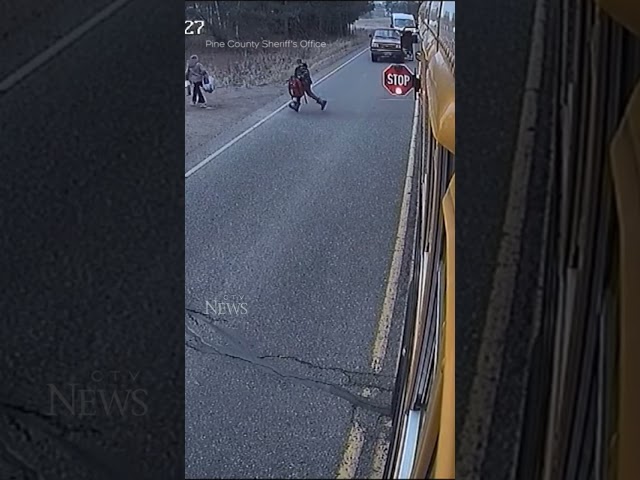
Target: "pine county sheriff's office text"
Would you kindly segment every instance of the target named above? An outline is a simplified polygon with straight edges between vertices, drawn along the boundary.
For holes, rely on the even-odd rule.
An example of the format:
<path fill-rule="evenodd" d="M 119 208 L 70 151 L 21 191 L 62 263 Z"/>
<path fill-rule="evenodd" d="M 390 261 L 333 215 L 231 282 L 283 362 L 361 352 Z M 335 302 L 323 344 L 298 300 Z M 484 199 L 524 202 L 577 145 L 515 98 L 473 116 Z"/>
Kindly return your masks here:
<path fill-rule="evenodd" d="M 247 49 L 251 48 L 255 49 L 262 48 L 264 49 L 269 48 L 322 48 L 327 46 L 327 42 L 321 42 L 313 40 L 297 40 L 275 41 L 264 40 L 260 41 L 239 41 L 235 40 L 223 41 L 206 40 L 205 47 L 216 48 L 234 48 Z"/>

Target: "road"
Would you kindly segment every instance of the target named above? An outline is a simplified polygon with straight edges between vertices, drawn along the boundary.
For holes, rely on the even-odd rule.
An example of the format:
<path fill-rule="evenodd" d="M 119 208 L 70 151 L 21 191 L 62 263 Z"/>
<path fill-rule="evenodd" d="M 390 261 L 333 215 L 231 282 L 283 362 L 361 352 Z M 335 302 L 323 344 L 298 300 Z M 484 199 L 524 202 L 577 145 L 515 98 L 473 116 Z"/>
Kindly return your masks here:
<path fill-rule="evenodd" d="M 13 142 L 0 142 L 3 165 L 3 208 L 17 215 L 7 218 L 6 233 L 2 251 L 12 253 L 2 264 L 7 282 L 3 302 L 9 316 L 2 324 L 0 335 L 11 348 L 1 350 L 0 479 L 40 474 L 45 478 L 181 478 L 181 437 L 169 426 L 182 424 L 181 386 L 171 353 L 182 349 L 165 341 L 182 334 L 172 281 L 183 273 L 167 269 L 183 250 L 156 240 L 186 226 L 186 303 L 196 312 L 223 295 L 242 295 L 248 314 L 226 320 L 185 319 L 208 344 L 186 351 L 187 403 L 186 452 L 187 471 L 193 475 L 212 470 L 216 476 L 331 476 L 337 470 L 353 417 L 367 428 L 357 476 L 367 476 L 376 428 L 389 401 L 384 390 L 368 395 L 362 385 L 392 386 L 394 352 L 390 348 L 382 375 L 370 375 L 369 358 L 393 244 L 406 158 L 411 113 L 410 100 L 386 100 L 375 79 L 383 65 L 359 58 L 317 87 L 331 101 L 325 113 L 308 108 L 294 119 L 283 111 L 224 152 L 186 182 L 187 214 L 170 216 L 181 197 L 169 187 L 158 197 L 155 187 L 173 175 L 182 132 L 161 122 L 145 128 L 175 91 L 167 81 L 138 97 L 140 60 L 170 50 L 170 38 L 157 33 L 173 29 L 180 13 L 157 1 L 152 9 L 143 2 L 125 7 L 45 65 L 46 89 L 25 81 L 0 94 L 0 132 Z M 474 23 L 457 30 L 458 62 L 475 75 L 459 75 L 457 88 L 466 95 L 458 105 L 458 131 L 466 134 L 458 146 L 458 166 L 458 233 L 457 432 L 473 407 L 469 400 L 500 242 L 524 86 L 534 2 L 498 2 L 491 11 L 469 5 Z M 484 470 L 504 479 L 514 452 L 514 436 L 524 381 L 520 374 L 529 339 L 522 331 L 530 325 L 538 253 L 535 239 L 522 250 L 516 296 L 499 390 L 500 404 L 492 413 L 490 448 L 480 453 Z M 42 416 L 51 407 L 48 385 L 90 384 L 93 372 L 143 372 L 136 386 L 149 390 L 149 417 L 126 425 L 119 417 Z M 58 8 L 44 11 L 2 41 L 1 80 L 105 3 L 46 2 Z M 546 173 L 544 144 L 541 140 L 529 183 L 525 238 L 539 239 Z M 43 28 L 43 20 L 61 19 L 55 29 Z M 540 138 L 545 141 L 544 115 L 540 115 Z M 360 85 L 343 81 L 350 76 L 364 80 Z M 226 141 L 242 132 L 230 127 Z M 364 400 L 348 395 L 349 384 Z M 69 240 L 81 237 L 85 251 Z M 144 219 L 153 219 L 153 227 L 142 228 Z M 123 231 L 123 223 L 141 227 Z M 181 99 L 173 117 L 180 117 Z M 233 339 L 221 345 L 224 333 Z"/>
<path fill-rule="evenodd" d="M 186 179 L 185 237 L 185 320 L 186 324 L 185 377 L 185 471 L 189 478 L 334 478 L 341 466 L 362 478 L 372 473 L 376 438 L 384 431 L 390 408 L 407 277 L 403 274 L 384 369 L 377 375 L 371 369 L 372 346 L 376 337 L 395 242 L 407 165 L 413 113 L 413 97 L 393 98 L 382 89 L 381 74 L 386 64 L 372 63 L 365 53 L 315 86 L 317 93 L 330 101 L 325 112 L 313 103 L 303 105 L 299 114 L 285 108 L 221 153 Z M 241 132 L 234 132 L 210 147 L 210 153 Z M 229 304 L 221 315 L 219 302 Z"/>
<path fill-rule="evenodd" d="M 2 60 L 0 67 L 0 160 L 3 174 L 1 203 L 5 230 L 2 236 L 3 318 L 0 329 L 0 475 L 1 479 L 175 479 L 183 476 L 182 429 L 183 418 L 182 375 L 182 306 L 176 303 L 176 279 L 182 278 L 183 215 L 179 205 L 183 189 L 180 181 L 167 182 L 167 178 L 180 179 L 181 130 L 162 122 L 154 123 L 173 90 L 170 82 L 157 85 L 142 97 L 130 94 L 139 89 L 140 79 L 130 73 L 139 71 L 141 58 L 150 62 L 156 49 L 165 54 L 173 49 L 181 64 L 182 36 L 159 35 L 177 29 L 172 19 L 180 18 L 182 7 L 139 1 L 122 7 L 14 84 L 4 83 L 8 76 L 101 10 L 107 2 L 47 1 L 32 9 L 29 0 L 15 19 L 8 15 L 0 21 L 19 21 L 13 33 L 1 36 Z M 103 412 L 94 401 L 102 393 L 125 402 L 126 390 L 145 390 L 146 415 L 131 411 L 131 404 Z M 55 387 L 74 408 L 69 410 L 58 397 L 51 399 Z M 85 390 L 87 403 L 72 395 L 73 388 Z M 180 117 L 182 98 L 176 98 L 174 116 Z M 158 237 L 173 238 L 175 242 L 159 242 Z M 7 1 L 0 10 L 12 11 Z M 159 197 L 153 190 L 164 185 Z"/>
<path fill-rule="evenodd" d="M 465 4 L 468 11 L 483 12 L 458 25 L 456 41 L 459 47 L 456 62 L 475 75 L 460 75 L 456 87 L 465 97 L 458 103 L 457 130 L 465 133 L 456 154 L 465 160 L 457 164 L 458 189 L 461 199 L 456 215 L 457 238 L 456 331 L 456 473 L 462 478 L 515 478 L 513 467 L 518 456 L 523 429 L 525 400 L 529 394 L 528 379 L 533 366 L 532 351 L 536 336 L 536 298 L 550 166 L 551 104 L 554 40 L 553 35 L 542 35 L 533 67 L 529 65 L 529 55 L 534 39 L 532 35 L 537 3 L 547 7 L 542 16 L 546 24 L 558 7 L 554 2 L 530 0 L 516 3 L 500 0 L 487 9 L 485 3 Z M 525 93 L 530 101 L 523 107 Z"/>

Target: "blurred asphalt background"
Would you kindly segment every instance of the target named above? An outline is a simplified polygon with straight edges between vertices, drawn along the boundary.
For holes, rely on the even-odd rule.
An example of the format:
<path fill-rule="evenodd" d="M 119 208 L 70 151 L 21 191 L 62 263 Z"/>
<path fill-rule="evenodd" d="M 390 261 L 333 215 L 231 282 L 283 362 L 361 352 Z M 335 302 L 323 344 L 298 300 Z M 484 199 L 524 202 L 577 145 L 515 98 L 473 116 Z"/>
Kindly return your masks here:
<path fill-rule="evenodd" d="M 174 9 L 151 1 L 126 6 L 46 65 L 42 71 L 46 84 L 33 82 L 33 76 L 0 96 L 0 159 L 3 167 L 2 204 L 5 215 L 3 300 L 5 315 L 0 336 L 9 347 L 2 348 L 3 369 L 0 369 L 0 478 L 182 478 L 182 431 L 183 412 L 181 374 L 183 328 L 175 299 L 181 298 L 184 261 L 182 258 L 181 178 L 183 172 L 181 131 L 183 100 L 166 81 L 151 91 L 140 92 L 140 59 L 151 59 L 159 50 L 166 56 L 173 39 L 158 33 L 172 31 L 175 18 L 181 18 L 181 4 Z M 457 431 L 460 431 L 468 406 L 467 399 L 477 355 L 504 214 L 528 53 L 534 1 L 468 2 L 457 14 L 457 94 L 462 100 L 458 102 L 457 389 L 456 389 Z M 492 427 L 490 452 L 484 463 L 492 478 L 504 478 L 513 447 L 510 414 L 520 404 L 522 346 L 530 340 L 518 334 L 531 317 L 546 172 L 544 151 L 536 152 L 510 341 L 505 350 L 505 366 L 499 397 L 501 399 Z M 135 386 L 149 391 L 149 416 L 122 418 L 111 416 L 53 419 L 33 412 L 46 412 L 50 407 L 48 385 L 90 384 L 92 371 L 141 371 Z M 16 18 L 3 3 L 0 80 L 71 27 L 80 23 L 105 3 L 50 2 L 39 13 Z M 338 117 L 333 133 L 320 135 L 320 151 L 327 165 L 339 167 L 329 145 L 344 132 L 339 129 L 340 113 L 330 104 L 326 113 Z M 353 311 L 371 311 L 373 303 L 358 307 L 338 285 L 329 285 L 330 297 L 344 301 L 332 305 Z M 274 150 L 270 162 L 285 169 L 274 185 L 292 180 L 297 167 Z M 299 348 L 337 360 L 338 351 L 296 339 Z M 377 169 L 387 171 L 397 186 L 398 165 L 382 163 L 371 145 L 359 145 L 372 153 Z M 343 181 L 356 173 L 355 154 L 344 156 L 348 175 L 332 187 L 349 196 Z M 267 284 L 259 294 L 275 302 L 274 289 L 287 286 Z M 358 279 L 372 287 L 382 281 L 378 264 L 373 277 Z M 342 364 L 358 367 L 356 344 Z M 182 70 L 183 45 L 176 45 L 176 72 Z M 388 231 L 373 240 L 379 250 L 388 245 Z M 177 123 L 149 123 L 173 112 Z M 277 228 L 278 217 L 287 211 L 271 211 L 276 223 L 264 224 L 263 228 Z M 393 181 L 380 193 L 388 202 L 393 193 Z M 328 197 L 335 212 L 345 211 L 337 198 Z M 345 423 L 344 407 L 329 423 Z M 217 286 L 214 290 L 241 289 L 241 284 Z M 330 466 L 332 461 L 318 454 L 318 465 Z M 352 226 L 347 215 L 345 224 L 364 234 L 357 221 Z M 539 129 L 542 140 L 546 134 L 542 115 Z M 205 184 L 194 190 L 195 197 L 206 191 Z M 303 303 L 304 308 L 321 308 L 321 304 Z M 320 254 L 310 258 L 320 262 L 329 260 Z M 324 439 L 335 451 L 337 440 Z M 254 175 L 237 181 L 258 182 Z M 323 178 L 321 166 L 309 164 Z M 390 214 L 380 216 L 389 228 Z M 21 21 L 22 30 L 6 22 Z M 219 187 L 215 195 L 225 195 L 228 190 Z M 320 220 L 330 213 L 316 210 Z M 370 119 L 374 133 L 378 118 Z M 186 245 L 195 252 L 204 247 Z M 43 28 L 50 21 L 59 27 Z"/>
<path fill-rule="evenodd" d="M 157 66 L 157 58 L 174 54 L 178 79 L 183 74 L 181 21 L 182 6 L 148 1 L 130 2 L 9 90 L 0 93 L 0 162 L 3 176 L 0 184 L 3 233 L 1 237 L 2 303 L 3 320 L 0 325 L 0 479 L 174 479 L 183 477 L 183 357 L 182 294 L 184 270 L 182 157 L 183 153 L 182 96 L 171 102 L 172 86 L 168 81 L 141 92 L 141 75 Z M 1 80 L 98 12 L 108 1 L 27 2 L 15 6 L 3 1 L 0 7 Z M 99 394 L 125 402 L 122 414 L 114 403 L 106 414 Z M 60 391 L 68 402 L 75 401 L 73 415 L 57 396 L 52 400 L 52 387 Z M 73 388 L 86 389 L 85 400 L 71 394 Z M 129 395 L 137 389 L 146 412 Z"/>
<path fill-rule="evenodd" d="M 456 57 L 457 119 L 457 199 L 456 224 L 457 228 L 456 341 L 456 450 L 459 455 L 460 436 L 467 414 L 479 408 L 468 401 L 474 379 L 501 238 L 509 191 L 530 49 L 535 0 L 516 2 L 499 0 L 491 3 L 475 1 L 464 4 L 457 17 Z M 526 392 L 530 360 L 529 355 L 540 259 L 549 162 L 552 64 L 552 55 L 544 55 L 542 87 L 538 94 L 540 99 L 526 209 L 512 309 L 508 322 L 502 365 L 486 451 L 476 451 L 485 457 L 478 478 L 508 479 L 520 445 L 516 440 L 522 428 L 521 403 Z M 546 52 L 553 48 L 551 37 L 546 39 Z M 548 7 L 547 15 L 555 14 L 555 9 Z M 515 188 L 526 188 L 522 181 Z"/>

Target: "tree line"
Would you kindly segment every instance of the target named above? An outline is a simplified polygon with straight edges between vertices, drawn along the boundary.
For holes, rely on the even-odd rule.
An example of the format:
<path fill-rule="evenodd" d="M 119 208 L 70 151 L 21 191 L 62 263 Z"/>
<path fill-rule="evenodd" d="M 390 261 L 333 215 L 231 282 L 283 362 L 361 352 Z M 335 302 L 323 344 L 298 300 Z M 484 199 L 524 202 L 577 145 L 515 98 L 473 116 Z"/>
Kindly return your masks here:
<path fill-rule="evenodd" d="M 387 14 L 390 15 L 394 13 L 405 13 L 414 15 L 417 19 L 418 10 L 421 2 L 419 1 L 388 1 L 388 0 L 384 2 L 384 8 Z"/>
<path fill-rule="evenodd" d="M 351 35 L 350 25 L 361 16 L 374 9 L 373 1 L 261 1 L 257 2 L 235 1 L 214 1 L 200 2 L 192 1 L 185 3 L 185 15 L 188 20 L 203 20 L 205 24 L 204 33 L 222 41 L 230 39 L 247 40 L 308 39 L 319 40 Z"/>

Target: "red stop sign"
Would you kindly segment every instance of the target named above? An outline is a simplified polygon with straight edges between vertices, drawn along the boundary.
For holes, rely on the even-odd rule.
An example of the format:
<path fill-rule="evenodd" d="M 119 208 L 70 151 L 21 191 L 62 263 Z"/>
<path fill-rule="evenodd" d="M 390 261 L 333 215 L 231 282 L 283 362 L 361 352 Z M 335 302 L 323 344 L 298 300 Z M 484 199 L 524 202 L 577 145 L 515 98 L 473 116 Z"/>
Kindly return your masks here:
<path fill-rule="evenodd" d="M 387 67 L 383 72 L 383 85 L 387 91 L 393 95 L 405 96 L 414 88 L 414 76 L 412 71 L 406 66 L 402 64 L 394 64 Z"/>

